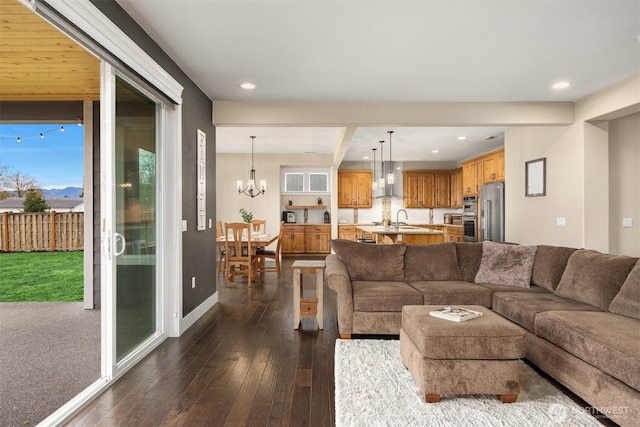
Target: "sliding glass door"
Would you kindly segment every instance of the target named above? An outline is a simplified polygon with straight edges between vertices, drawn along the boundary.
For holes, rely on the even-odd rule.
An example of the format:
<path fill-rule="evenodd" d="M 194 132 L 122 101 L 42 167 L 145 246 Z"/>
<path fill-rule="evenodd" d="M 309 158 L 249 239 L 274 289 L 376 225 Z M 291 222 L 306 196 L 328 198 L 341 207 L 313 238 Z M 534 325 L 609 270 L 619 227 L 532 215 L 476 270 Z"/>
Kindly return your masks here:
<path fill-rule="evenodd" d="M 161 255 L 160 247 L 162 227 L 158 225 L 161 215 L 158 180 L 159 151 L 163 112 L 163 104 L 152 97 L 140 87 L 125 78 L 108 65 L 104 64 L 104 104 L 112 106 L 102 113 L 104 122 L 113 124 L 103 128 L 104 136 L 101 145 L 101 162 L 103 190 L 101 201 L 104 250 L 103 256 L 106 317 L 105 340 L 107 375 L 117 376 L 138 360 L 165 335 L 162 284 L 158 260 Z"/>
<path fill-rule="evenodd" d="M 157 319 L 159 296 L 156 273 L 156 173 L 157 107 L 155 102 L 120 77 L 116 77 L 115 164 L 115 201 L 116 319 L 116 363 L 120 362 L 124 357 L 150 337 L 158 330 Z"/>

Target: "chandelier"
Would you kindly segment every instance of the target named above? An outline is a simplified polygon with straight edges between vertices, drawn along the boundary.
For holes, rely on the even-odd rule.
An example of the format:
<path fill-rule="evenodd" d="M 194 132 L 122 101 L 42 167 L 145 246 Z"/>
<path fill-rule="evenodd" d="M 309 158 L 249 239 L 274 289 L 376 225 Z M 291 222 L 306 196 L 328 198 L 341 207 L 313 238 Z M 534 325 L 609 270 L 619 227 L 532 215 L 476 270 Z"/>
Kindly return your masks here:
<path fill-rule="evenodd" d="M 378 184 L 376 174 L 376 152 L 377 148 L 372 148 L 373 153 L 373 157 L 372 170 L 373 168 L 372 175 L 372 190 L 377 190 Z"/>
<path fill-rule="evenodd" d="M 382 189 L 382 194 L 384 194 L 385 185 L 384 168 L 384 163 L 383 148 L 384 140 L 379 141 L 380 145 L 380 149 L 381 153 L 380 152 L 381 158 L 380 160 L 381 164 L 381 169 L 379 181 L 378 183 L 378 187 Z"/>
<path fill-rule="evenodd" d="M 252 198 L 253 198 L 265 193 L 266 189 L 266 180 L 260 180 L 259 189 L 256 185 L 256 181 L 255 177 L 256 173 L 254 166 L 254 142 L 255 136 L 250 136 L 251 140 L 251 164 L 250 177 L 245 187 L 242 180 L 237 180 L 237 186 L 238 194 L 244 194 Z"/>
<path fill-rule="evenodd" d="M 390 130 L 390 131 L 386 132 L 389 134 L 389 171 L 387 177 L 387 183 L 390 184 L 394 184 L 395 180 L 395 174 L 393 169 L 392 156 L 392 143 L 391 145 L 392 134 L 395 132 Z"/>

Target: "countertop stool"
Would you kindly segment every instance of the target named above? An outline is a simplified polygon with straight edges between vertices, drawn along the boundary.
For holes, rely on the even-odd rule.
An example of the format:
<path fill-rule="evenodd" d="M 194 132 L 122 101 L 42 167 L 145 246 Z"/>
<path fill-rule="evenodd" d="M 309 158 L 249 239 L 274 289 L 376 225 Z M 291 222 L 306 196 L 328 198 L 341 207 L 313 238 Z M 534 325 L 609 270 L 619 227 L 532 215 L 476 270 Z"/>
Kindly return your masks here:
<path fill-rule="evenodd" d="M 402 327 L 400 331 L 400 351 L 403 362 L 411 373 L 428 403 L 439 402 L 442 394 L 496 394 L 503 403 L 515 402 L 519 391 L 520 359 L 526 356 L 525 334 L 523 329 L 482 306 L 460 306 L 473 310 L 482 312 L 483 316 L 459 323 L 430 316 L 428 312 L 439 310 L 444 306 L 426 305 L 428 306 L 404 306 L 402 312 Z"/>
<path fill-rule="evenodd" d="M 323 330 L 323 291 L 325 262 L 312 260 L 297 260 L 292 264 L 293 274 L 293 297 L 294 311 L 293 315 L 294 319 L 294 329 L 298 329 L 302 318 L 316 318 L 319 330 Z M 315 274 L 315 288 L 314 293 L 310 295 L 303 292 L 303 284 L 302 275 L 306 273 Z"/>

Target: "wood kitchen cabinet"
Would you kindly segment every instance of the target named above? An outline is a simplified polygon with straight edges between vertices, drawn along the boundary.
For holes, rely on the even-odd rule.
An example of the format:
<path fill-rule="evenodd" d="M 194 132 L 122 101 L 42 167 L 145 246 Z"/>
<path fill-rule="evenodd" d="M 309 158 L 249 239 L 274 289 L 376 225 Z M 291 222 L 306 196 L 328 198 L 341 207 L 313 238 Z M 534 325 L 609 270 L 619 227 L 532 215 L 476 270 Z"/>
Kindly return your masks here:
<path fill-rule="evenodd" d="M 446 242 L 463 242 L 464 240 L 462 227 L 458 227 L 446 226 L 446 230 L 445 239 Z"/>
<path fill-rule="evenodd" d="M 463 196 L 478 195 L 479 191 L 480 183 L 479 179 L 482 175 L 482 162 L 475 159 L 467 161 L 463 162 Z"/>
<path fill-rule="evenodd" d="M 463 162 L 463 196 L 470 195 L 479 195 L 480 186 L 490 183 L 497 182 L 504 182 L 504 150 L 501 149 Z"/>
<path fill-rule="evenodd" d="M 424 208 L 449 207 L 450 199 L 449 191 L 450 187 L 449 171 L 407 171 L 403 173 L 403 192 L 404 190 L 403 205 L 406 208 Z"/>
<path fill-rule="evenodd" d="M 285 225 L 284 233 L 282 237 L 281 248 L 282 253 L 294 254 L 298 254 L 305 253 L 305 230 L 306 226 L 296 225 Z"/>
<path fill-rule="evenodd" d="M 447 172 L 440 172 L 434 173 L 434 181 L 435 185 L 434 192 L 434 203 L 433 207 L 440 208 L 446 208 L 450 206 L 450 178 L 448 170 Z"/>
<path fill-rule="evenodd" d="M 338 225 L 338 238 L 341 239 L 355 241 L 356 239 L 357 230 L 355 226 Z"/>
<path fill-rule="evenodd" d="M 450 172 L 450 201 L 449 205 L 453 208 L 462 208 L 463 192 L 463 169 L 459 168 Z"/>
<path fill-rule="evenodd" d="M 483 185 L 485 184 L 497 182 L 504 182 L 504 151 L 502 149 L 495 152 L 491 153 L 487 155 L 482 158 L 483 170 L 483 177 L 482 181 Z"/>
<path fill-rule="evenodd" d="M 338 171 L 338 208 L 372 208 L 372 175 L 371 171 Z"/>
<path fill-rule="evenodd" d="M 330 253 L 331 225 L 285 225 L 285 229 L 282 237 L 281 250 L 282 254 L 326 254 Z"/>
<path fill-rule="evenodd" d="M 314 225 L 312 226 L 307 226 L 305 232 L 305 253 L 330 253 L 330 225 Z"/>
<path fill-rule="evenodd" d="M 356 226 L 350 225 L 338 225 L 338 238 L 346 240 L 356 241 L 361 238 L 373 239 L 374 237 L 372 233 L 365 232 L 356 228 Z"/>

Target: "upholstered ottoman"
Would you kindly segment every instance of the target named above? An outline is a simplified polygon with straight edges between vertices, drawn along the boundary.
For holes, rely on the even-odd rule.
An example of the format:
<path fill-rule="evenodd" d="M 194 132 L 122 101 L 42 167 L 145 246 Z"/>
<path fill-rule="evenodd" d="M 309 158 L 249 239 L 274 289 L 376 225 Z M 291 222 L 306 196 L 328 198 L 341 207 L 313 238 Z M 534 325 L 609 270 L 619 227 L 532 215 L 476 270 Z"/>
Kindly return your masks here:
<path fill-rule="evenodd" d="M 496 394 L 503 403 L 510 403 L 516 400 L 519 389 L 519 359 L 525 356 L 525 334 L 521 328 L 482 306 L 461 306 L 469 309 L 482 312 L 483 316 L 459 323 L 430 316 L 428 312 L 442 309 L 442 305 L 428 306 L 404 306 L 402 312 L 402 327 L 400 331 L 400 349 L 403 362 L 410 371 L 428 403 L 439 402 L 441 394 Z"/>

